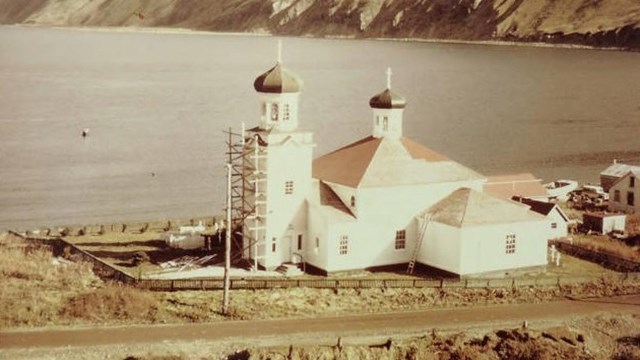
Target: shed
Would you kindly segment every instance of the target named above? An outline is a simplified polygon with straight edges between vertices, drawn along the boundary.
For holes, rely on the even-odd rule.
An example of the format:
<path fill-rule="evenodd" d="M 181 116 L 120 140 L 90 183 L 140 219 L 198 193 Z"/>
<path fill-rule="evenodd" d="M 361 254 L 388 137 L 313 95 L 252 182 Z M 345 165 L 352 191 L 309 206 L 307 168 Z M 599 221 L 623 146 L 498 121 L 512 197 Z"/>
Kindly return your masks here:
<path fill-rule="evenodd" d="M 626 221 L 626 215 L 622 214 L 602 213 L 585 213 L 583 216 L 583 225 L 585 229 L 603 234 L 607 234 L 616 231 L 625 231 Z"/>

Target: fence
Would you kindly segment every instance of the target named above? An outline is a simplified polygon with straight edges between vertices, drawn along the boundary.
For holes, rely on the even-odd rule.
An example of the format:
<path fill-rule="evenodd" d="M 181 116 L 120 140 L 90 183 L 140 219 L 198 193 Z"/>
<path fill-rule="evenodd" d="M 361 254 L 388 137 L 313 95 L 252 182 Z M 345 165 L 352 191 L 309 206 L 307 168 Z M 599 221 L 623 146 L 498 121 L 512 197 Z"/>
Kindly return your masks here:
<path fill-rule="evenodd" d="M 622 272 L 640 272 L 640 263 L 636 262 L 603 252 L 598 252 L 576 245 L 565 242 L 555 241 L 554 245 L 561 251 L 572 256 L 577 257 L 591 262 L 600 263 L 603 267 Z"/>
<path fill-rule="evenodd" d="M 278 278 L 255 278 L 251 279 L 241 278 L 232 278 L 230 282 L 230 289 L 241 290 L 280 289 L 287 288 L 338 289 L 352 289 L 431 288 L 448 289 L 511 288 L 568 286 L 580 284 L 597 283 L 640 284 L 640 272 L 631 272 L 599 277 L 588 276 L 576 277 L 543 277 L 521 278 L 483 278 L 449 279 L 404 278 L 384 279 L 334 279 L 328 278 L 306 279 Z M 28 237 L 11 231 L 11 233 L 31 242 L 50 246 L 55 254 L 63 254 L 67 256 L 91 263 L 96 274 L 103 279 L 117 281 L 121 283 L 143 289 L 155 291 L 205 290 L 223 290 L 223 278 L 182 279 L 167 280 L 163 279 L 137 279 L 61 238 L 42 238 Z M 569 244 L 557 243 L 560 250 L 572 249 L 577 252 L 575 248 L 586 250 Z"/>
<path fill-rule="evenodd" d="M 599 282 L 623 284 L 627 283 L 631 284 L 640 283 L 640 273 L 625 273 L 617 275 L 602 277 L 564 277 L 514 278 L 468 279 L 441 279 L 437 280 L 429 279 L 280 279 L 230 279 L 230 289 L 243 290 L 302 288 L 325 289 L 340 289 L 399 288 L 468 289 L 545 287 L 566 286 Z M 136 287 L 149 290 L 162 291 L 193 290 L 223 290 L 223 279 L 177 279 L 173 280 L 139 279 L 134 282 Z"/>

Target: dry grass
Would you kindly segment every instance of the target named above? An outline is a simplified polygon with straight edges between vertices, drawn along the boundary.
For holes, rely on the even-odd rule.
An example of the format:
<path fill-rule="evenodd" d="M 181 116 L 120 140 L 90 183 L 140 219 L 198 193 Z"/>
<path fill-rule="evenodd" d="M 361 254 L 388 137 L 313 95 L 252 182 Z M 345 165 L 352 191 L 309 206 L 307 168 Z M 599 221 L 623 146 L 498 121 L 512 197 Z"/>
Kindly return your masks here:
<path fill-rule="evenodd" d="M 91 271 L 91 266 L 86 263 L 60 263 L 52 257 L 50 251 L 45 248 L 30 246 L 20 240 L 8 235 L 0 235 L 0 278 L 2 282 L 0 289 L 0 302 L 2 310 L 0 314 L 0 326 L 37 326 L 58 323 L 58 313 L 69 298 L 102 283 Z"/>
<path fill-rule="evenodd" d="M 102 323 L 106 321 L 134 321 L 143 322 L 154 321 L 160 308 L 160 304 L 157 298 L 153 294 L 135 289 L 121 286 L 118 284 L 111 283 L 94 291 L 80 294 L 70 299 L 67 303 L 63 311 L 63 316 L 94 321 Z"/>
<path fill-rule="evenodd" d="M 117 284 L 105 284 L 92 272 L 90 264 L 82 262 L 70 262 L 52 257 L 50 249 L 25 243 L 22 239 L 5 234 L 0 236 L 0 279 L 2 283 L 0 290 L 0 327 L 38 326 L 83 323 L 154 322 L 159 303 L 155 294 L 122 287 Z"/>
<path fill-rule="evenodd" d="M 598 236 L 578 234 L 578 235 L 573 236 L 573 243 L 575 244 L 594 251 L 610 254 L 619 257 L 633 261 L 640 262 L 640 246 L 637 245 L 633 246 L 626 245 L 625 243 L 607 236 Z"/>

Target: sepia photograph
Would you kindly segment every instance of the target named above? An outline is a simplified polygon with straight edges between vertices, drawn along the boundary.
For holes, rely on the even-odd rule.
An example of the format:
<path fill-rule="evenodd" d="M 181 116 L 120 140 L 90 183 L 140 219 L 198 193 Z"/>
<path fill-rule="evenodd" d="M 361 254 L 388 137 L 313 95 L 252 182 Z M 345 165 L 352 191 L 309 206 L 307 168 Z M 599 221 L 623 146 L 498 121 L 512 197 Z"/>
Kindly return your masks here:
<path fill-rule="evenodd" d="M 555 359 L 640 360 L 640 1 L 627 0 L 0 0 L 0 359 L 236 360 L 299 359 L 551 360 Z"/>

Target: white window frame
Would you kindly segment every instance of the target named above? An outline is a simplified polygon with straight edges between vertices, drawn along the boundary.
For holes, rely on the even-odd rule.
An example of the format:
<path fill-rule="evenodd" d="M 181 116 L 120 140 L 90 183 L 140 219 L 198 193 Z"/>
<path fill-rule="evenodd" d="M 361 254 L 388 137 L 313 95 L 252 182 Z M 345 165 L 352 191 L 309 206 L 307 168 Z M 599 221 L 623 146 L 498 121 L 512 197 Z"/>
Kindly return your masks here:
<path fill-rule="evenodd" d="M 294 181 L 292 180 L 288 180 L 286 181 L 285 182 L 285 187 L 284 191 L 285 195 L 292 195 L 294 191 Z"/>
<path fill-rule="evenodd" d="M 279 113 L 279 104 L 277 103 L 272 103 L 271 106 L 271 113 L 270 115 L 271 121 L 277 122 L 278 121 Z"/>
<path fill-rule="evenodd" d="M 341 235 L 339 239 L 338 246 L 338 251 L 339 255 L 348 255 L 349 245 L 349 239 L 348 235 Z"/>
<path fill-rule="evenodd" d="M 516 235 L 514 234 L 508 234 L 509 235 L 506 235 L 505 251 L 506 255 L 515 254 L 516 250 Z"/>
<path fill-rule="evenodd" d="M 406 249 L 406 230 L 402 229 L 404 230 L 398 230 L 396 231 L 395 240 L 395 250 L 402 250 Z"/>

